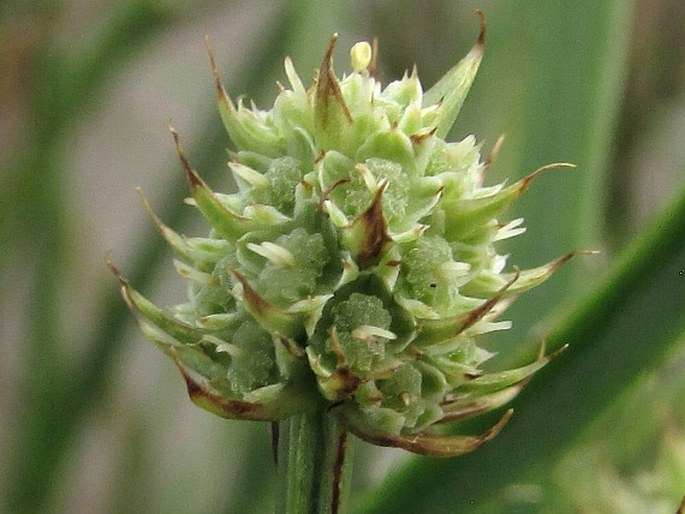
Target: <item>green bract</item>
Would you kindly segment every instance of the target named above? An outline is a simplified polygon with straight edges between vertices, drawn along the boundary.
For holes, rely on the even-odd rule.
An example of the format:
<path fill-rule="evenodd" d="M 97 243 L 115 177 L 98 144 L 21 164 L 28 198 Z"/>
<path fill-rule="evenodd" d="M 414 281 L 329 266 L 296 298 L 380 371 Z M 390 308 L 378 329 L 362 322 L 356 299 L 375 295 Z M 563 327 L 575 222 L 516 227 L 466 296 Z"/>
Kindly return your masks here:
<path fill-rule="evenodd" d="M 493 355 L 478 345 L 480 335 L 509 327 L 508 321 L 494 321 L 513 295 L 541 283 L 572 254 L 532 270 L 504 272 L 506 258 L 496 252 L 495 242 L 523 233 L 520 219 L 504 223 L 498 217 L 527 187 L 540 170 L 507 187 L 482 185 L 487 163 L 481 162 L 480 147 L 472 136 L 456 143 L 444 140 L 473 81 L 482 56 L 484 30 L 470 53 L 426 93 L 415 71 L 384 87 L 374 79 L 374 56 L 368 43 L 359 43 L 351 49 L 352 73 L 339 80 L 332 69 L 333 36 L 312 86 L 307 90 L 287 58 L 285 71 L 290 87 L 282 87 L 272 110 L 265 111 L 234 103 L 224 91 L 211 50 L 221 116 L 235 148 L 229 167 L 238 185 L 237 194 L 214 193 L 191 168 L 172 129 L 194 204 L 212 226 L 207 237 L 184 237 L 153 218 L 177 255 L 176 268 L 189 285 L 189 300 L 167 313 L 154 306 L 120 277 L 124 295 L 146 335 L 175 360 L 187 383 L 190 396 L 199 405 L 223 417 L 276 421 L 328 401 L 330 415 L 341 416 L 349 429 L 364 440 L 442 457 L 471 451 L 496 434 L 511 416 L 509 411 L 489 432 L 476 436 L 445 436 L 434 425 L 462 419 L 501 407 L 518 393 L 527 379 L 550 359 L 547 355 L 522 368 L 488 374 L 480 366 Z"/>

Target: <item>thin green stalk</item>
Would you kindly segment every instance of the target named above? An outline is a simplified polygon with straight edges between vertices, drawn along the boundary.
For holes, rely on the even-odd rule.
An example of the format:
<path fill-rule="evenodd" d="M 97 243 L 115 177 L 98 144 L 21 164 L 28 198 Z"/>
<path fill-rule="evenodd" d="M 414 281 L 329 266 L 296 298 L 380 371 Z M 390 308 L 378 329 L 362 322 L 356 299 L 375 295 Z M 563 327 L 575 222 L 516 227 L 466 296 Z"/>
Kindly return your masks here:
<path fill-rule="evenodd" d="M 319 408 L 296 416 L 284 423 L 286 429 L 281 438 L 279 452 L 279 478 L 280 482 L 277 512 L 284 514 L 334 514 L 342 512 L 349 492 L 350 464 L 351 459 L 349 434 L 337 417 L 331 413 L 328 405 L 322 404 Z"/>

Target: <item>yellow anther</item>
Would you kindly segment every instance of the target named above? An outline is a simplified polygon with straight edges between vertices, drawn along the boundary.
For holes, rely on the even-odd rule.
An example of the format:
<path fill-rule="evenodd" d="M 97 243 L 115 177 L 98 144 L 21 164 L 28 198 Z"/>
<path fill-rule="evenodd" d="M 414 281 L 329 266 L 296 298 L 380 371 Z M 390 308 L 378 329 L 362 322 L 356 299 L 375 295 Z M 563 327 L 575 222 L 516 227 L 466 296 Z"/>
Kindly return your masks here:
<path fill-rule="evenodd" d="M 353 45 L 350 50 L 350 59 L 352 68 L 356 72 L 360 72 L 366 70 L 372 58 L 372 48 L 370 44 L 364 40 Z"/>

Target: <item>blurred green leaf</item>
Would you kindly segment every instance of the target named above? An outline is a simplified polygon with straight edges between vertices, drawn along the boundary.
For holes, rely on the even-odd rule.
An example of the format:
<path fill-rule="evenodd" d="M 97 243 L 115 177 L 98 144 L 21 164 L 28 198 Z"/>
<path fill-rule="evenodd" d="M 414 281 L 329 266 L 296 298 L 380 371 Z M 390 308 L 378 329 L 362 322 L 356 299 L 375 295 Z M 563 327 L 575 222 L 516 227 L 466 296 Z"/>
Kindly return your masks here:
<path fill-rule="evenodd" d="M 73 376 L 62 351 L 65 345 L 60 305 L 72 238 L 73 215 L 67 207 L 70 200 L 60 159 L 64 137 L 68 132 L 68 127 L 87 105 L 97 99 L 96 90 L 108 68 L 105 64 L 122 59 L 127 53 L 121 50 L 130 42 L 141 42 L 161 25 L 160 13 L 145 3 L 128 3 L 113 14 L 111 30 L 105 33 L 93 54 L 76 71 L 69 66 L 65 54 L 50 55 L 56 51 L 49 45 L 39 51 L 34 64 L 36 73 L 32 116 L 34 121 L 23 161 L 10 171 L 9 186 L 24 201 L 15 204 L 10 195 L 6 196 L 14 207 L 5 221 L 24 246 L 24 250 L 30 247 L 35 258 L 30 264 L 31 287 L 31 308 L 24 351 L 27 373 L 22 393 L 31 403 L 25 403 L 20 422 L 24 428 L 19 434 L 21 452 L 16 454 L 9 501 L 18 512 L 35 511 L 44 501 L 65 450 L 71 442 L 83 399 L 66 386 Z"/>

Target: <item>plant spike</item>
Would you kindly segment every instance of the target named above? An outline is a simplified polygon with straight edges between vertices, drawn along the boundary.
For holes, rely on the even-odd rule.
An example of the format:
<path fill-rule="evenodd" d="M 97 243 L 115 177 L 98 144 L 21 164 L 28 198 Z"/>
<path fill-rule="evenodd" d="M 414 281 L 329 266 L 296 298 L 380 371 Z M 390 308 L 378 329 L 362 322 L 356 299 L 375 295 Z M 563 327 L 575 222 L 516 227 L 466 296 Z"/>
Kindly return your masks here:
<path fill-rule="evenodd" d="M 502 407 L 554 356 L 542 352 L 535 362 L 510 370 L 486 371 L 482 364 L 493 356 L 482 347 L 483 334 L 510 326 L 495 319 L 514 296 L 544 281 L 577 251 L 534 269 L 505 271 L 506 257 L 497 253 L 496 242 L 523 233 L 520 219 L 502 223 L 499 218 L 545 168 L 573 166 L 564 162 L 544 166 L 512 185 L 483 186 L 484 172 L 492 163 L 503 141 L 500 137 L 484 163 L 473 135 L 455 143 L 444 141 L 473 82 L 484 52 L 485 20 L 480 12 L 481 27 L 477 42 L 467 56 L 424 94 L 417 70 L 383 87 L 375 78 L 377 44 L 356 43 L 350 53 L 352 72 L 340 79 L 332 66 L 337 33 L 331 38 L 312 86 L 307 90 L 288 57 L 285 61 L 285 80 L 271 111 L 232 102 L 222 84 L 213 49 L 206 39 L 221 117 L 234 146 L 229 167 L 240 188 L 236 194 L 215 193 L 192 168 L 182 149 L 177 131 L 170 128 L 194 204 L 212 227 L 207 238 L 186 238 L 164 225 L 143 202 L 157 228 L 178 254 L 177 270 L 188 283 L 189 299 L 167 314 L 133 289 L 108 260 L 108 264 L 121 283 L 122 293 L 144 333 L 174 360 L 187 384 L 189 395 L 197 405 L 223 417 L 277 422 L 321 409 L 363 440 L 433 456 L 446 457 L 473 451 L 498 434 L 512 416 L 511 409 L 487 432 L 473 436 L 441 434 L 438 427 Z"/>

